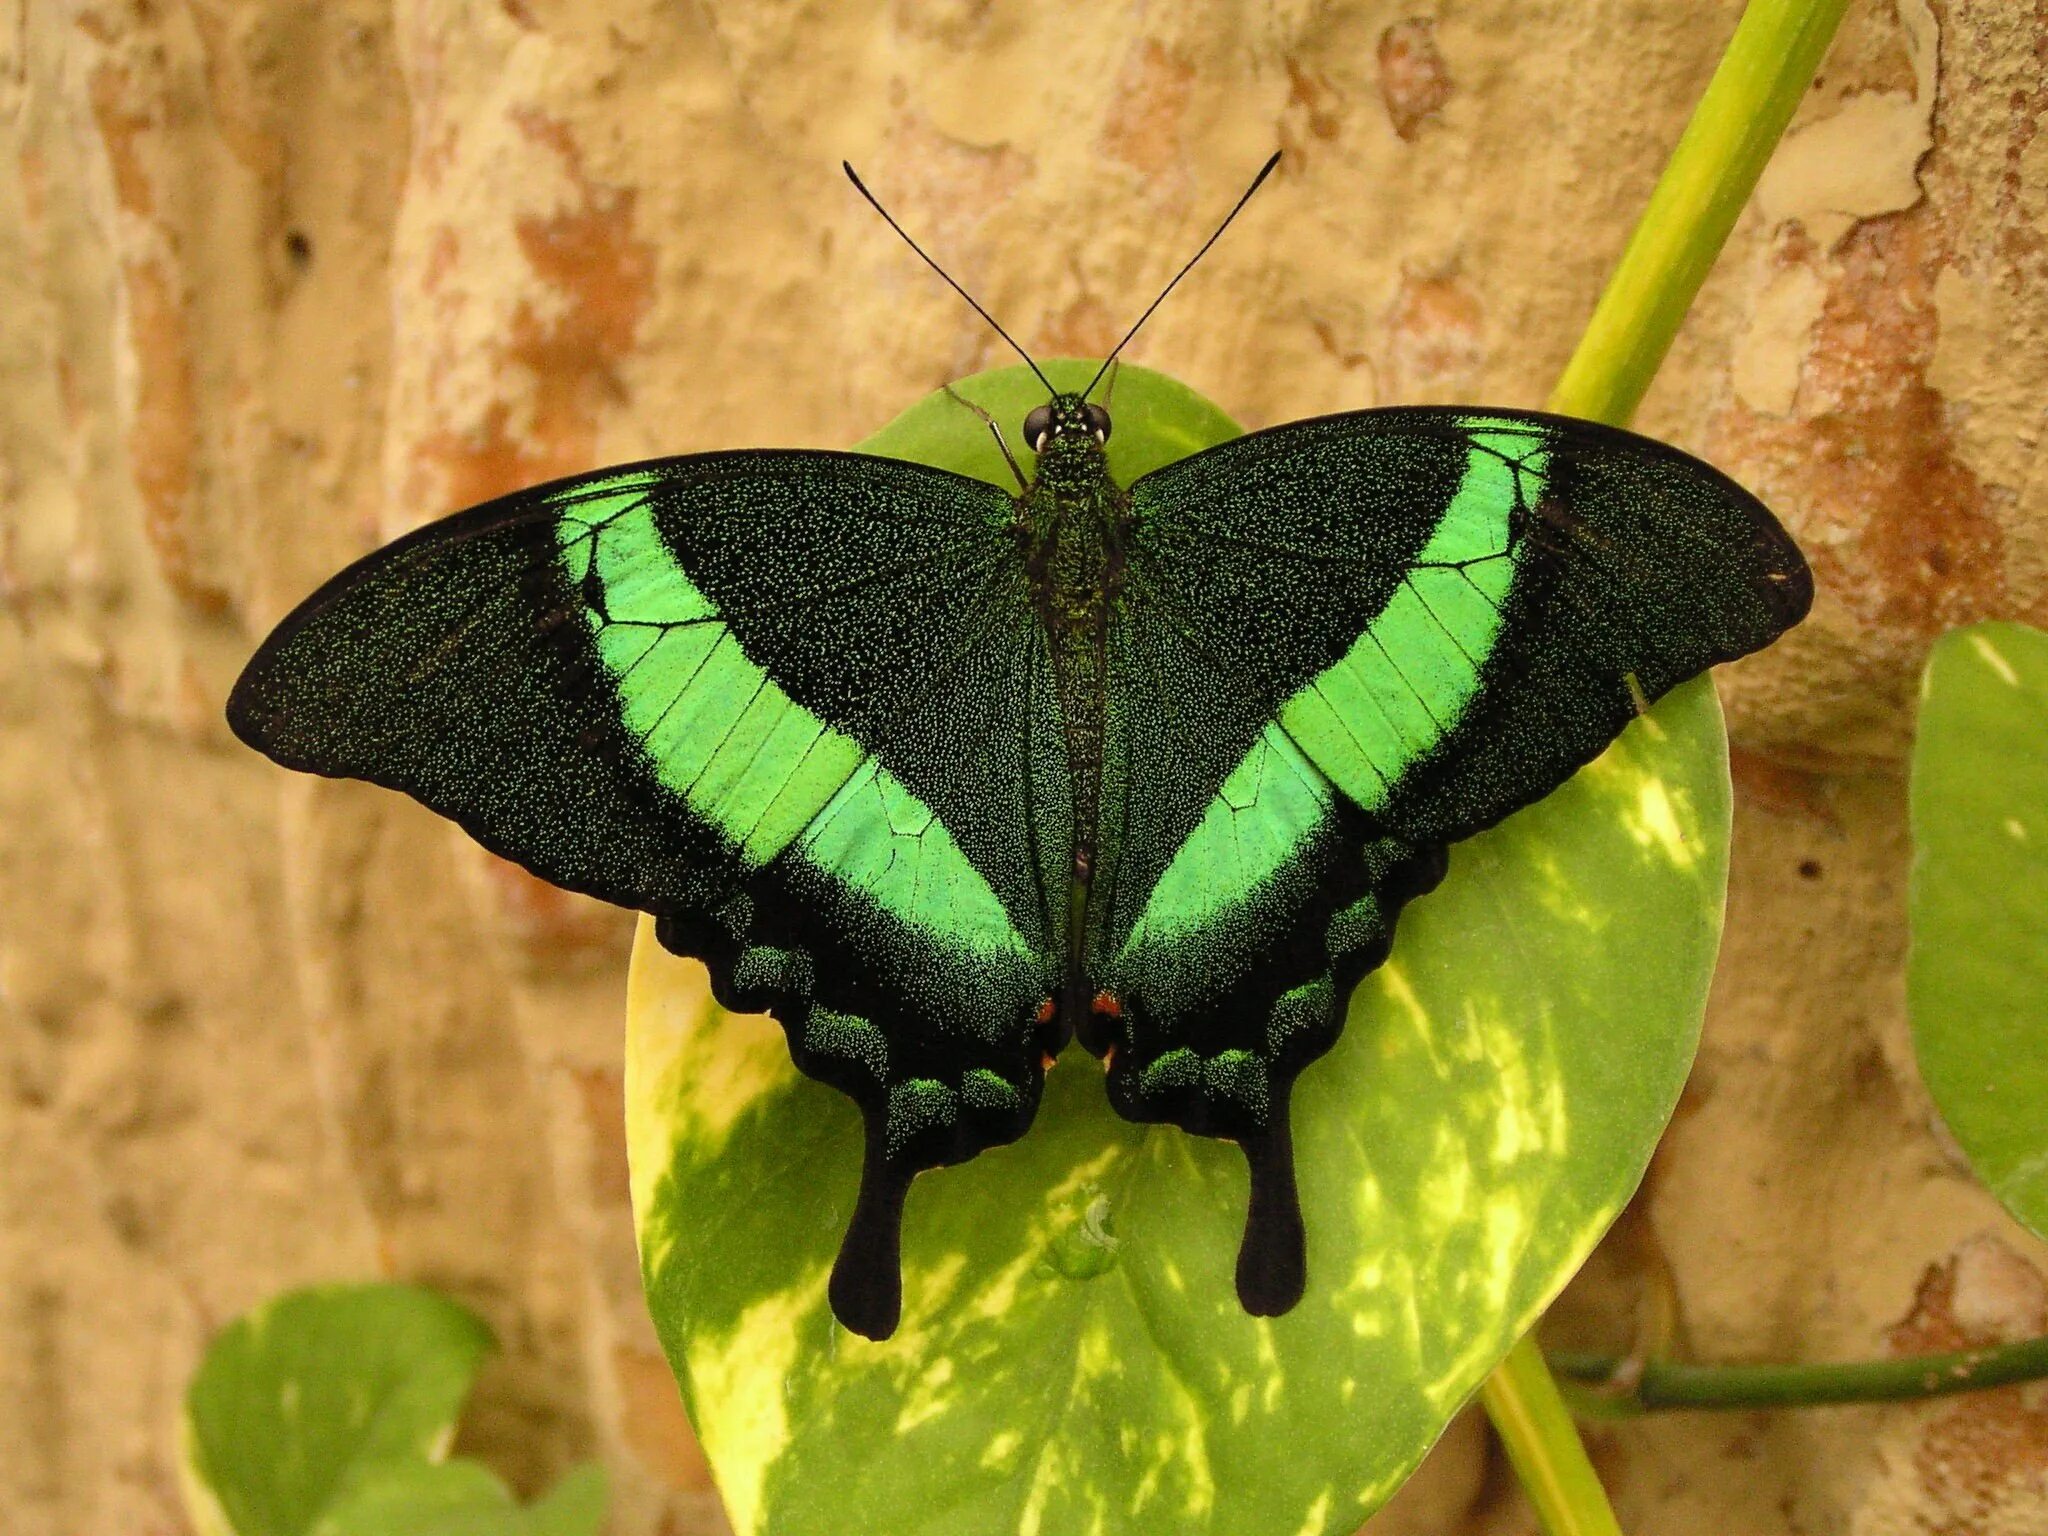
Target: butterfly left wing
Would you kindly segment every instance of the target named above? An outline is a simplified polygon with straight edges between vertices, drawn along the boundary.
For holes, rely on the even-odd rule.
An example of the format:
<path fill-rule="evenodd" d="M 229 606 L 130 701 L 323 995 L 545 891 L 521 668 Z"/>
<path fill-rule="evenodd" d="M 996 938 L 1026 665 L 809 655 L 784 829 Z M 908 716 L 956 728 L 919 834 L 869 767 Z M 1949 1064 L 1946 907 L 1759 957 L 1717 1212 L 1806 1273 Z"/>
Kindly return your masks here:
<path fill-rule="evenodd" d="M 1119 813 L 1127 832 L 1090 946 L 1092 969 L 1117 1006 L 1089 1043 L 1113 1046 L 1108 1090 L 1121 1114 L 1239 1140 L 1252 1166 L 1252 1201 L 1237 1279 L 1248 1310 L 1270 1314 L 1292 1307 L 1303 1286 L 1303 1242 L 1288 1145 L 1287 1096 L 1296 1073 L 1335 1043 L 1351 988 L 1388 955 L 1400 906 L 1442 878 L 1446 847 L 1542 797 L 1600 752 L 1640 709 L 1697 671 L 1764 646 L 1806 613 L 1812 586 L 1799 552 L 1763 505 L 1709 466 L 1635 434 L 1538 414 L 1404 407 L 1303 421 L 1234 440 L 1153 472 L 1133 484 L 1123 606 L 1112 642 L 1115 701 L 1129 763 Z"/>
<path fill-rule="evenodd" d="M 854 454 L 751 451 L 665 460 L 542 486 L 433 524 L 367 557 L 306 601 L 264 644 L 234 689 L 228 719 L 241 738 L 287 766 L 396 787 L 457 821 L 488 847 L 555 883 L 654 914 L 665 945 L 706 959 L 721 1004 L 778 1017 L 798 1067 L 854 1097 L 869 1129 L 861 1195 L 832 1280 L 833 1306 L 852 1328 L 883 1337 L 899 1312 L 897 1238 L 904 1193 L 914 1173 L 1022 1135 L 1042 1087 L 1040 1005 L 1065 946 L 1043 889 L 1040 846 L 1058 846 L 1068 799 L 1044 641 L 1028 604 L 1011 498 L 987 484 L 923 466 Z"/>

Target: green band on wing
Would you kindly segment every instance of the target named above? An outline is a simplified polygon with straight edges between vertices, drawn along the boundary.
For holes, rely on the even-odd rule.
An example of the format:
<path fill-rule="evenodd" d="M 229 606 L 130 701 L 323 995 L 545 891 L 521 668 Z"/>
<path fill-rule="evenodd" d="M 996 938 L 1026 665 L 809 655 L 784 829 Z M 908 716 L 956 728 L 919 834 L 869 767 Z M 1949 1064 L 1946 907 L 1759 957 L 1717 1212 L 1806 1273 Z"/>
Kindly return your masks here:
<path fill-rule="evenodd" d="M 647 496 L 651 477 L 625 476 L 587 489 L 561 508 L 558 538 L 564 572 L 592 600 L 585 614 L 597 653 L 614 679 L 626 729 L 643 743 L 658 780 L 739 845 L 744 862 L 758 868 L 779 854 L 830 801 L 865 756 L 861 748 L 799 705 L 745 655 L 710 601 L 688 578 L 659 534 Z"/>
<path fill-rule="evenodd" d="M 1355 802 L 1369 811 L 1384 802 L 1394 784 L 1453 728 L 1480 690 L 1481 668 L 1501 631 L 1503 606 L 1515 573 L 1512 531 L 1518 507 L 1526 511 L 1542 494 L 1546 456 L 1541 435 L 1524 424 L 1472 416 L 1459 423 L 1468 436 L 1468 462 L 1459 487 L 1400 586 L 1348 652 L 1283 704 L 1279 722 L 1312 762 Z"/>
<path fill-rule="evenodd" d="M 1279 727 L 1269 723 L 1222 786 L 1151 892 L 1121 954 L 1128 957 L 1145 945 L 1171 942 L 1196 931 L 1245 901 L 1249 892 L 1277 872 L 1328 813 L 1332 798 L 1329 783 Z"/>
<path fill-rule="evenodd" d="M 1029 958 L 1029 952 L 998 897 L 930 809 L 873 759 L 864 760 L 802 833 L 800 855 L 844 885 L 859 891 L 904 924 L 928 933 L 948 947 L 964 948 L 981 957 L 1013 956 Z"/>

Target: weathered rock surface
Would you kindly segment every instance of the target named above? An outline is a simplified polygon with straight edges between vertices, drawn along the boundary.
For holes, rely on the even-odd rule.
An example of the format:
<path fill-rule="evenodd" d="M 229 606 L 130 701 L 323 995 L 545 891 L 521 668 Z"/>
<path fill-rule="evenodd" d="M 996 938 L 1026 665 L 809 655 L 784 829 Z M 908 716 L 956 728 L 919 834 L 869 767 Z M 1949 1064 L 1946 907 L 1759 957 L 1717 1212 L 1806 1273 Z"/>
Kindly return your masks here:
<path fill-rule="evenodd" d="M 1402 399 L 1539 404 L 1734 21 L 1736 5 L 1421 3 L 1046 6 L 1013 0 L 655 5 L 639 0 L 138 0 L 26 5 L 0 10 L 0 1240 L 0 1527 L 27 1536 L 164 1536 L 183 1529 L 171 1475 L 178 1394 L 212 1328 L 285 1284 L 382 1272 L 439 1284 L 488 1314 L 507 1346 L 482 1385 L 467 1442 L 533 1489 L 587 1454 L 614 1468 L 620 1536 L 698 1536 L 722 1521 L 637 1296 L 619 1122 L 624 917 L 539 887 L 395 796 L 282 775 L 229 740 L 219 705 L 256 636 L 338 564 L 425 519 L 536 479 L 651 454 L 761 443 L 844 445 L 944 379 L 1004 359 L 1000 344 L 900 248 L 838 177 L 845 156 L 1005 323 L 1046 354 L 1105 348 L 1277 141 L 1285 167 L 1135 351 L 1255 423 Z M 1559 1322 L 1617 1343 L 1628 1299 L 1668 1263 L 1688 1347 L 1703 1357 L 1847 1357 L 2040 1331 L 2043 1255 L 1969 1178 L 1936 1131 L 1903 1031 L 1904 754 L 1918 661 L 1942 627 L 1993 614 L 2048 623 L 2048 484 L 2038 460 L 2048 379 L 2048 11 L 2006 0 L 1860 3 L 1639 420 L 1719 462 L 1770 498 L 1812 552 L 1822 595 L 1808 627 L 1724 678 L 1741 792 L 1728 944 L 1699 1071 L 1644 1193 Z M 2012 1389 L 1928 1407 L 1656 1421 L 1597 1437 L 1626 1525 L 1663 1532 L 2015 1532 L 2048 1529 L 2048 1431 L 2040 1394 Z M 1376 1529 L 1520 1531 L 1529 1518 L 1467 1421 Z"/>

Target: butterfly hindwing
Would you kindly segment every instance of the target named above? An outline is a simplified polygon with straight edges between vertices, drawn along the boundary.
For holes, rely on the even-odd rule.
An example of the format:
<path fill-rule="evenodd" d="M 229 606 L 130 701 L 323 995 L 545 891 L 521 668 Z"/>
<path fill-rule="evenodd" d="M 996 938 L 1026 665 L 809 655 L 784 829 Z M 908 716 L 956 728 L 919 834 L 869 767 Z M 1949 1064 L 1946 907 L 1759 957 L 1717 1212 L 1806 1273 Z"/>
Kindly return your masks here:
<path fill-rule="evenodd" d="M 1109 1092 L 1121 1113 L 1242 1141 L 1253 1166 L 1253 1209 L 1240 1262 L 1240 1291 L 1255 1311 L 1285 1310 L 1300 1292 L 1300 1239 L 1287 1156 L 1286 1100 L 1295 1073 L 1335 1042 L 1351 987 L 1387 955 L 1400 906 L 1442 878 L 1446 847 L 1544 796 L 1603 749 L 1639 710 L 1690 675 L 1763 646 L 1805 614 L 1812 585 L 1799 553 L 1765 507 L 1706 464 L 1631 433 L 1540 414 L 1404 407 L 1309 420 L 1233 440 L 1148 474 L 1131 486 L 1126 615 L 1140 627 L 1123 650 L 1144 660 L 1112 678 L 1133 757 L 1174 757 L 1199 771 L 1129 776 L 1114 914 L 1091 933 L 1096 972 L 1118 1001 Z M 1211 735 L 1194 751 L 1183 745 L 1201 726 L 1159 700 L 1206 689 L 1228 701 L 1204 715 Z"/>
<path fill-rule="evenodd" d="M 660 461 L 538 487 L 429 526 L 357 563 L 290 615 L 249 665 L 229 705 L 236 733 L 285 765 L 397 787 L 460 823 L 488 847 L 556 883 L 655 914 L 665 944 L 707 960 L 722 1004 L 776 1014 L 799 1067 L 854 1097 L 869 1127 L 861 1200 L 834 1279 L 834 1307 L 863 1332 L 893 1329 L 897 1305 L 896 1223 L 911 1176 L 1022 1134 L 1042 1089 L 1040 1002 L 1052 991 L 1065 937 L 1042 875 L 1067 837 L 1065 770 L 1043 637 L 1028 602 L 1011 497 L 981 482 L 914 464 L 850 454 L 748 451 Z"/>

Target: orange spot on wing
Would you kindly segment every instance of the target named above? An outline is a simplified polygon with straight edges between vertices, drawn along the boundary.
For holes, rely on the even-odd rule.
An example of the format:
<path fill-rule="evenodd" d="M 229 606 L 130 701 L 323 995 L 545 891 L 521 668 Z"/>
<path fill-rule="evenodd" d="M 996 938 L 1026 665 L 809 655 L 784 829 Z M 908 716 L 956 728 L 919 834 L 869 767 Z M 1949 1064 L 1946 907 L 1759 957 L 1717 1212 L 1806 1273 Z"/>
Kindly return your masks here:
<path fill-rule="evenodd" d="M 1121 1018 L 1123 1010 L 1120 1000 L 1109 990 L 1101 990 L 1096 993 L 1091 1003 L 1091 1010 L 1095 1015 L 1114 1019 Z"/>

